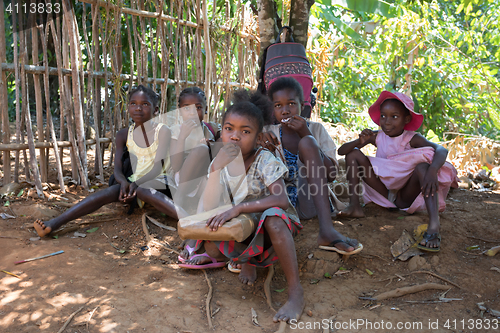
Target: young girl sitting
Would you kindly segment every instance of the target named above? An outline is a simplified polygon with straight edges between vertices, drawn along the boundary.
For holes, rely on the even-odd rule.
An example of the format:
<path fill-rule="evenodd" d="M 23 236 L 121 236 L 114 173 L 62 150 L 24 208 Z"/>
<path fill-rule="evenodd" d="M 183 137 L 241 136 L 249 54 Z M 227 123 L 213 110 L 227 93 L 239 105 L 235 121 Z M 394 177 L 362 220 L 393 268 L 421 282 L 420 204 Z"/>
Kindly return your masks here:
<path fill-rule="evenodd" d="M 174 196 L 176 203 L 184 203 L 183 206 L 190 206 L 184 200 L 189 196 L 194 196 L 193 192 L 197 191 L 201 188 L 199 182 L 200 177 L 206 176 L 207 169 L 212 158 L 213 143 L 220 137 L 220 125 L 216 123 L 202 121 L 207 110 L 207 106 L 206 97 L 203 91 L 197 87 L 188 87 L 181 91 L 178 101 L 179 112 L 182 118 L 181 123 L 171 126 L 172 133 L 171 150 L 172 155 L 171 162 L 171 167 L 174 178 L 171 185 L 176 192 Z M 196 207 L 196 203 L 192 206 Z"/>
<path fill-rule="evenodd" d="M 282 158 L 287 165 L 289 172 L 285 180 L 290 201 L 296 209 L 301 219 L 309 219 L 318 216 L 319 224 L 319 234 L 317 240 L 320 248 L 338 252 L 345 255 L 355 254 L 362 250 L 362 245 L 355 240 L 347 238 L 334 229 L 331 218 L 334 208 L 330 202 L 330 192 L 327 184 L 336 178 L 338 167 L 335 144 L 322 124 L 307 121 L 299 115 L 304 103 L 302 86 L 295 79 L 288 77 L 281 77 L 272 83 L 268 91 L 268 95 L 274 106 L 274 116 L 280 124 L 267 126 L 260 144 Z"/>
<path fill-rule="evenodd" d="M 116 136 L 116 152 L 114 166 L 114 175 L 117 183 L 107 188 L 89 196 L 59 216 L 47 222 L 38 220 L 34 222 L 34 228 L 41 237 L 49 234 L 68 222 L 95 211 L 104 205 L 113 202 L 130 202 L 136 198 L 151 204 L 160 211 L 172 217 L 177 218 L 176 210 L 173 201 L 165 194 L 169 194 L 166 174 L 169 164 L 170 130 L 165 126 L 151 120 L 153 115 L 158 109 L 158 95 L 152 90 L 141 85 L 129 92 L 128 112 L 134 123 L 131 127 L 120 130 Z M 128 149 L 134 173 L 127 179 L 123 172 L 122 157 L 125 147 Z"/>
<path fill-rule="evenodd" d="M 455 169 L 446 159 L 448 152 L 444 147 L 429 141 L 415 131 L 420 127 L 423 121 L 423 115 L 414 112 L 414 102 L 403 93 L 383 91 L 377 100 L 369 109 L 369 113 L 372 120 L 381 127 L 382 131 L 373 131 L 367 128 L 361 132 L 358 139 L 343 145 L 339 150 L 339 154 L 346 155 L 347 180 L 349 184 L 350 204 L 348 208 L 340 213 L 339 216 L 358 217 L 364 216 L 359 199 L 359 192 L 360 179 L 365 183 L 365 191 L 363 197 L 365 203 L 372 202 L 384 207 L 406 209 L 408 213 L 427 209 L 429 216 L 428 228 L 418 246 L 422 250 L 437 252 L 440 248 L 441 237 L 439 233 L 439 212 L 445 210 L 445 199 L 449 190 L 450 186 L 457 187 L 457 173 Z M 359 149 L 370 143 L 377 147 L 376 157 L 367 157 Z"/>
<path fill-rule="evenodd" d="M 180 267 L 194 268 L 216 260 L 222 262 L 231 259 L 233 266 L 241 270 L 239 278 L 242 283 L 253 284 L 256 279 L 256 267 L 266 267 L 280 260 L 288 285 L 288 302 L 274 315 L 274 321 L 286 321 L 299 318 L 304 308 L 303 290 L 300 284 L 297 260 L 293 238 L 302 227 L 294 208 L 290 204 L 285 189 L 283 177 L 288 171 L 285 165 L 266 149 L 257 149 L 257 141 L 262 135 L 262 130 L 270 112 L 270 104 L 268 99 L 260 93 L 249 94 L 246 90 L 235 94 L 234 104 L 229 107 L 223 117 L 223 127 L 221 135 L 224 146 L 219 152 L 210 166 L 210 172 L 206 189 L 202 197 L 203 210 L 208 211 L 220 205 L 227 184 L 235 175 L 227 164 L 241 152 L 246 173 L 241 186 L 232 194 L 234 202 L 241 202 L 228 210 L 209 219 L 206 224 L 214 232 L 227 221 L 244 213 L 253 213 L 257 227 L 253 234 L 241 243 L 233 241 L 226 242 L 204 241 L 205 255 L 194 255 Z M 194 250 L 198 250 L 203 242 L 198 241 Z"/>

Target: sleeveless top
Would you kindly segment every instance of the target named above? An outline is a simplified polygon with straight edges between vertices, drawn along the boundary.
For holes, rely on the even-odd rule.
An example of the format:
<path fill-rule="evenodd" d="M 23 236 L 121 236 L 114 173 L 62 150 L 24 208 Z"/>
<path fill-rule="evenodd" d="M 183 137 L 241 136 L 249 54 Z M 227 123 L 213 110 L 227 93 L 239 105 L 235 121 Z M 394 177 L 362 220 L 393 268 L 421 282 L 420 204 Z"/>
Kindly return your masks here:
<path fill-rule="evenodd" d="M 153 167 L 159 143 L 158 137 L 160 129 L 165 125 L 161 124 L 157 124 L 154 135 L 154 140 L 149 147 L 144 148 L 137 145 L 133 139 L 134 127 L 136 125 L 131 125 L 129 128 L 126 145 L 130 153 L 136 158 L 135 165 L 132 165 L 134 173 L 128 179 L 133 182 L 139 179 L 148 173 Z M 165 181 L 168 169 L 170 165 L 170 157 L 168 154 L 163 159 L 163 167 L 161 172 L 156 178 L 160 180 Z"/>

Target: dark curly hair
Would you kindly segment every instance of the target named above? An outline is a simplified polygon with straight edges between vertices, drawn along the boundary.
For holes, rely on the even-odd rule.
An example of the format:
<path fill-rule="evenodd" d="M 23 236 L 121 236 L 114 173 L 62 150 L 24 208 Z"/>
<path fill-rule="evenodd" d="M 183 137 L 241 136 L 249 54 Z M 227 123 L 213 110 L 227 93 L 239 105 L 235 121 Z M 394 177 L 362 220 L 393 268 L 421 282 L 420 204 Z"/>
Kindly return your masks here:
<path fill-rule="evenodd" d="M 259 133 L 261 132 L 264 126 L 270 123 L 272 110 L 272 104 L 268 97 L 257 91 L 250 91 L 243 89 L 237 91 L 233 94 L 232 103 L 227 109 L 223 117 L 222 122 L 223 123 L 228 115 L 234 113 L 255 121 L 258 126 Z"/>
<path fill-rule="evenodd" d="M 128 98 L 129 102 L 132 96 L 132 95 L 138 92 L 142 92 L 146 94 L 151 100 L 154 108 L 156 108 L 158 105 L 160 98 L 160 96 L 155 92 L 151 89 L 142 85 L 140 85 L 136 87 L 129 91 L 128 96 Z"/>
<path fill-rule="evenodd" d="M 206 96 L 203 90 L 198 87 L 194 86 L 192 87 L 188 87 L 182 90 L 178 98 L 178 107 L 180 107 L 181 101 L 181 99 L 187 95 L 194 95 L 200 97 L 204 103 L 205 107 L 207 105 L 207 101 Z"/>
<path fill-rule="evenodd" d="M 304 103 L 304 96 L 303 89 L 301 85 L 298 81 L 291 77 L 280 77 L 273 82 L 269 88 L 267 92 L 268 96 L 272 100 L 274 93 L 281 90 L 288 89 L 295 91 L 296 95 L 299 97 L 300 103 Z"/>

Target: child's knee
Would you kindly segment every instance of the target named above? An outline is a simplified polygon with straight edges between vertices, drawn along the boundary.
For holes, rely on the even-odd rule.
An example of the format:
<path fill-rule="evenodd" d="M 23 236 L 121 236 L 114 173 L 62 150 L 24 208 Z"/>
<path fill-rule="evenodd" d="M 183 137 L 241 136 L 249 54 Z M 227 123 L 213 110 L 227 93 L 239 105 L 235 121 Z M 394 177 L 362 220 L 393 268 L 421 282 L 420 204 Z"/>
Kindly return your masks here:
<path fill-rule="evenodd" d="M 353 149 L 352 151 L 347 154 L 345 158 L 347 164 L 348 163 L 351 161 L 358 160 L 360 160 L 358 159 L 366 156 L 358 149 Z"/>
<path fill-rule="evenodd" d="M 298 146 L 299 151 L 303 151 L 307 150 L 308 151 L 315 148 L 319 149 L 319 146 L 315 138 L 311 135 L 307 135 L 300 139 Z"/>
<path fill-rule="evenodd" d="M 423 162 L 418 164 L 417 165 L 415 168 L 415 172 L 416 172 L 422 175 L 425 175 L 430 165 L 429 163 Z"/>
<path fill-rule="evenodd" d="M 278 233 L 283 231 L 286 226 L 282 218 L 280 217 L 275 216 L 271 216 L 266 218 L 264 222 L 264 226 L 268 232 L 272 233 L 273 232 Z"/>

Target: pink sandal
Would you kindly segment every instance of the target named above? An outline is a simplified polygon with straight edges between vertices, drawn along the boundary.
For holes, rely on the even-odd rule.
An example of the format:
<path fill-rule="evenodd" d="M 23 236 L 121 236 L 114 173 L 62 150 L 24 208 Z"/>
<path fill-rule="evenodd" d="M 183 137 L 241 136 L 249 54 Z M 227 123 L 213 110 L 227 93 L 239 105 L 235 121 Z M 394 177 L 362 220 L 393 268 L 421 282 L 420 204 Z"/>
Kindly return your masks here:
<path fill-rule="evenodd" d="M 178 259 L 178 261 L 182 263 L 183 263 L 191 258 L 191 257 L 195 251 L 195 248 L 190 246 L 187 243 L 185 247 L 188 251 L 188 259 L 182 258 L 179 254 Z"/>

